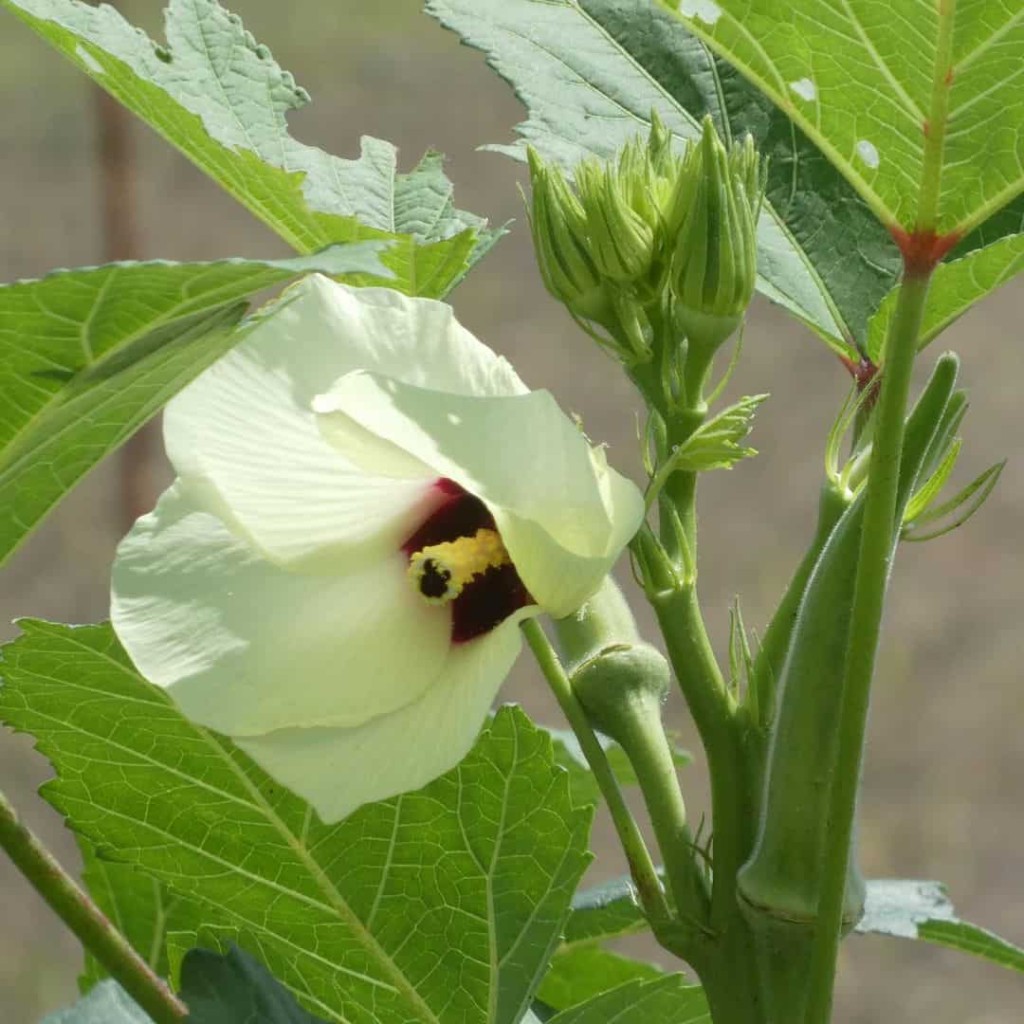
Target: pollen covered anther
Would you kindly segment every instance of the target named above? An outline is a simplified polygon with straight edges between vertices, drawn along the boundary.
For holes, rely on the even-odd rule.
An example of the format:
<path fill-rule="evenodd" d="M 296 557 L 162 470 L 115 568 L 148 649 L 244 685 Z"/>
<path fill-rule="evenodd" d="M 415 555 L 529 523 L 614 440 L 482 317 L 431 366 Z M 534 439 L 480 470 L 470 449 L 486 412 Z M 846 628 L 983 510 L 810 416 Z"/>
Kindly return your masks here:
<path fill-rule="evenodd" d="M 500 536 L 495 530 L 480 528 L 471 536 L 461 536 L 454 540 L 426 546 L 410 555 L 408 573 L 420 595 L 430 604 L 445 604 L 455 599 L 469 582 L 490 570 L 510 564 L 509 556 Z"/>

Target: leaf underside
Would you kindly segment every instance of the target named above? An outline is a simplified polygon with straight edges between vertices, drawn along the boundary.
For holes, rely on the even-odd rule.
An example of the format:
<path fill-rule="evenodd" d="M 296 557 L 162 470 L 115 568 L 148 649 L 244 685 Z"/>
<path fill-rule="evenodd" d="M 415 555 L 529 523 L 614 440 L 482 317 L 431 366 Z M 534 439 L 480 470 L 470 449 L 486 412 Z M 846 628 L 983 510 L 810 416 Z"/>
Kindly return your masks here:
<path fill-rule="evenodd" d="M 243 336 L 236 328 L 251 295 L 314 270 L 346 279 L 386 272 L 379 261 L 380 241 L 337 246 L 315 256 L 278 260 L 226 260 L 209 263 L 127 263 L 53 273 L 43 279 L 0 286 L 0 504 L 0 563 L 7 558 L 81 477 L 146 421 L 175 393 Z"/>
<path fill-rule="evenodd" d="M 170 0 L 165 19 L 166 46 L 155 42 L 109 5 L 95 6 L 75 0 L 0 0 L 6 7 L 179 150 L 300 253 L 312 253 L 334 243 L 386 238 L 393 242 L 384 261 L 395 274 L 391 285 L 411 295 L 444 296 L 492 246 L 503 231 L 488 230 L 484 219 L 456 209 L 439 154 L 431 150 L 409 174 L 397 172 L 397 150 L 387 142 L 364 136 L 359 158 L 346 160 L 295 140 L 288 131 L 287 114 L 309 103 L 309 96 L 244 29 L 240 20 L 213 0 Z"/>

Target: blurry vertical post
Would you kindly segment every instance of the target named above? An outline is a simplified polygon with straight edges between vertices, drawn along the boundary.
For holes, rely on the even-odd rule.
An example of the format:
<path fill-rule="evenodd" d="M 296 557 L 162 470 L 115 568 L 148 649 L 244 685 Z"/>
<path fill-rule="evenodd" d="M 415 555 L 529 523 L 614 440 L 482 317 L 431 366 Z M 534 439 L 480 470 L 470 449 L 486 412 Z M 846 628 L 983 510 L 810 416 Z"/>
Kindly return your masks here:
<path fill-rule="evenodd" d="M 97 176 L 100 194 L 101 263 L 138 259 L 139 254 L 137 212 L 135 151 L 132 138 L 131 116 L 114 97 L 98 87 L 93 87 L 95 102 Z M 134 434 L 122 448 L 118 470 L 118 533 L 126 531 L 136 519 L 152 506 L 154 496 L 148 482 L 147 466 L 152 456 L 154 425 L 147 424 Z"/>

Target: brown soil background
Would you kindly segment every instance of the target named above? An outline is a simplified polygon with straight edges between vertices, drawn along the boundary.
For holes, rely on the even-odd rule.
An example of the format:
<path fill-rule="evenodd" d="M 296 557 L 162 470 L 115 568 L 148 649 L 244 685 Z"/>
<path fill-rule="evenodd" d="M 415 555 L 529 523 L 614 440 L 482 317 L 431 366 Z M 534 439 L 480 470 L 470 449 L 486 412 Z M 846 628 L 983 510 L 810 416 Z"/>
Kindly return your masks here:
<path fill-rule="evenodd" d="M 1024 466 L 1020 458 L 1023 289 L 1019 279 L 953 327 L 944 342 L 962 353 L 973 406 L 967 421 L 963 476 L 1009 455 L 1001 484 L 981 515 L 951 537 L 901 550 L 874 701 L 860 825 L 862 864 L 868 876 L 939 878 L 947 883 L 963 917 L 1024 942 L 1021 896 L 1024 691 L 1020 688 Z M 429 145 L 447 152 L 458 204 L 500 223 L 515 217 L 512 233 L 457 292 L 453 303 L 466 326 L 513 360 L 529 384 L 550 387 L 566 409 L 581 413 L 590 436 L 608 442 L 616 465 L 638 476 L 634 397 L 624 381 L 541 289 L 515 183 L 527 180 L 523 168 L 476 146 L 510 139 L 523 110 L 483 61 L 419 12 L 417 0 L 337 0 L 329 4 L 236 0 L 232 8 L 313 95 L 314 104 L 290 120 L 296 136 L 341 155 L 355 156 L 359 134 L 370 133 L 398 143 L 406 170 Z M 702 491 L 702 591 L 705 610 L 721 647 L 730 599 L 740 593 L 749 625 L 762 626 L 810 532 L 825 432 L 849 381 L 821 343 L 779 311 L 758 300 L 747 328 L 746 353 L 729 393 L 772 392 L 752 438 L 762 454 L 733 472 L 710 475 Z M 93 98 L 86 81 L 5 12 L 0 18 L 0 280 L 37 276 L 52 268 L 101 262 Z M 1024 1016 L 1024 985 L 1019 976 L 959 955 L 892 939 L 856 937 L 845 945 L 835 1020 L 846 1024 L 917 1021 L 933 1024 L 1011 1024 Z M 83 623 L 105 617 L 108 568 L 118 536 L 116 468 L 111 460 L 85 481 L 6 568 L 0 590 L 0 623 L 25 614 Z M 182 259 L 287 254 L 279 241 L 141 125 L 137 130 L 140 256 Z M 72 1000 L 81 954 L 46 907 L 6 863 L 0 863 L 0 1022 L 27 1024 Z M 6 792 L 69 866 L 78 865 L 71 836 L 34 791 L 49 771 L 26 738 L 1 734 L 0 779 Z M 557 719 L 531 663 L 524 657 L 503 692 L 545 721 Z M 623 872 L 604 822 L 596 829 L 594 881 Z M 706 799 L 700 757 L 683 778 L 695 817 Z M 130 18 L 158 32 L 158 3 L 138 0 L 126 5 Z M 158 454 L 148 468 L 154 495 L 168 478 Z M 673 698 L 668 715 L 690 738 L 682 700 Z M 653 945 L 633 949 L 666 962 Z"/>

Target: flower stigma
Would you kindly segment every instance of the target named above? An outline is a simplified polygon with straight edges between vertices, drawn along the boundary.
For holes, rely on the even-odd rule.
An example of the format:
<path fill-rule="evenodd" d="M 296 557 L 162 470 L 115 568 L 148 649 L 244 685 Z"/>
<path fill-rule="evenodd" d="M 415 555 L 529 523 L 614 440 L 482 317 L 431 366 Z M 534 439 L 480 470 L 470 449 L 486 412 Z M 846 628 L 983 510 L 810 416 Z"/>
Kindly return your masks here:
<path fill-rule="evenodd" d="M 491 515 L 484 503 L 451 480 L 439 479 L 435 486 L 441 502 L 401 548 L 408 559 L 408 576 L 415 590 L 430 605 L 450 607 L 452 624 L 451 639 L 453 643 L 462 643 L 487 634 L 520 608 L 535 602 L 520 578 Z"/>
<path fill-rule="evenodd" d="M 494 568 L 510 563 L 510 559 L 499 534 L 495 530 L 480 528 L 472 537 L 460 537 L 455 540 L 427 546 L 411 556 L 408 572 L 419 593 L 431 604 L 444 604 L 458 596 L 468 582 Z"/>

